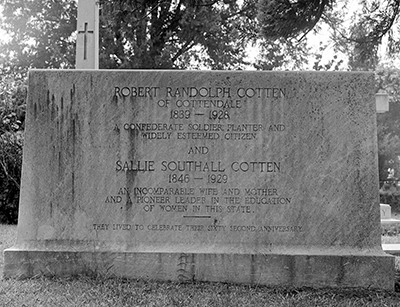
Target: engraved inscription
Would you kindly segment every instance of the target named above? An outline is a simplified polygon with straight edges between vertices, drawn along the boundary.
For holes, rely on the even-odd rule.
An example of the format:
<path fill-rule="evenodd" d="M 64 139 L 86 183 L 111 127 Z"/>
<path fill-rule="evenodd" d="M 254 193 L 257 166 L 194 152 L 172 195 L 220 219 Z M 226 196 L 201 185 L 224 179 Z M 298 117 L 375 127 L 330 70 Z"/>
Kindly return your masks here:
<path fill-rule="evenodd" d="M 277 86 L 253 87 L 225 85 L 221 86 L 161 86 L 149 84 L 117 85 L 112 89 L 115 106 L 122 107 L 134 104 L 138 110 L 149 108 L 155 112 L 154 116 L 128 115 L 114 121 L 110 126 L 119 140 L 127 142 L 118 153 L 110 168 L 121 183 L 117 189 L 104 196 L 104 203 L 119 211 L 134 207 L 135 213 L 133 220 L 93 224 L 93 230 L 98 231 L 165 232 L 211 234 L 231 233 L 246 234 L 266 233 L 277 236 L 305 232 L 302 225 L 285 225 L 283 220 L 278 224 L 270 224 L 269 213 L 275 210 L 289 210 L 300 203 L 286 188 L 275 184 L 276 180 L 286 175 L 286 157 L 273 155 L 268 146 L 289 132 L 290 123 L 286 123 L 283 110 L 288 92 L 286 88 Z M 257 116 L 265 107 L 264 117 Z M 246 222 L 241 223 L 244 217 Z"/>

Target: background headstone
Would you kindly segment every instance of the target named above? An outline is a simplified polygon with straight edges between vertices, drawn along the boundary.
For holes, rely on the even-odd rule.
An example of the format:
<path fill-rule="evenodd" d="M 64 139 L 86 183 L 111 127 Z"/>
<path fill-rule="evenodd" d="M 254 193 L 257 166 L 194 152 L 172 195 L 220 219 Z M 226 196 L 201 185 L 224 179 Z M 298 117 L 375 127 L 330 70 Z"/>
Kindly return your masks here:
<path fill-rule="evenodd" d="M 391 206 L 387 204 L 380 204 L 380 208 L 381 224 L 393 224 L 400 223 L 400 220 L 392 218 L 391 210 Z"/>
<path fill-rule="evenodd" d="M 5 276 L 30 276 L 38 274 L 78 274 L 87 271 L 105 271 L 118 276 L 152 278 L 166 280 L 203 280 L 245 283 L 308 286 L 368 287 L 390 289 L 394 288 L 394 258 L 383 253 L 381 245 L 374 88 L 373 74 L 360 73 L 171 71 L 31 71 L 29 78 L 29 97 L 17 246 L 5 251 Z"/>

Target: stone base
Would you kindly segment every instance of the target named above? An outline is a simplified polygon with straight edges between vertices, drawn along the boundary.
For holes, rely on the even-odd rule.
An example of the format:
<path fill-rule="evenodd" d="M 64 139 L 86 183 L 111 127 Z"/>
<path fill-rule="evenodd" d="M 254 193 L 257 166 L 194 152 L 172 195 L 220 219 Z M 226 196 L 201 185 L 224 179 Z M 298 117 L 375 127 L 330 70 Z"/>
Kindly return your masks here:
<path fill-rule="evenodd" d="M 343 255 L 312 253 L 269 254 L 223 253 L 177 253 L 168 251 L 150 252 L 124 252 L 88 251 L 70 249 L 58 250 L 19 249 L 14 247 L 4 251 L 5 265 L 3 274 L 5 278 L 26 278 L 39 275 L 56 276 L 87 274 L 100 274 L 111 277 L 116 276 L 120 277 L 180 281 L 201 281 L 224 282 L 266 285 L 276 285 L 300 287 L 308 286 L 313 287 L 360 287 L 393 290 L 395 273 L 394 266 L 394 257 L 381 252 L 369 253 L 362 252 Z"/>

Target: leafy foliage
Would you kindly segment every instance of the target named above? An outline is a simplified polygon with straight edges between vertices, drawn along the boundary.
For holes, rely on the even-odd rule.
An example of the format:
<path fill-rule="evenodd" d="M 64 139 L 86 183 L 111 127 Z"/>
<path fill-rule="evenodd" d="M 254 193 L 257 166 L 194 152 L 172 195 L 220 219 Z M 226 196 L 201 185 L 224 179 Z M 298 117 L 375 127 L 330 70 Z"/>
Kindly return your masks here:
<path fill-rule="evenodd" d="M 390 180 L 389 181 L 385 181 L 379 192 L 380 199 L 380 203 L 385 204 L 389 204 L 391 207 L 392 215 L 394 212 L 399 213 L 400 213 L 400 189 L 399 182 Z"/>
<path fill-rule="evenodd" d="M 332 34 L 331 38 L 335 45 L 335 49 L 349 55 L 349 70 L 373 70 L 378 64 L 378 47 L 382 44 L 382 40 L 385 34 L 388 38 L 388 52 L 393 56 L 397 56 L 400 50 L 399 25 L 400 1 L 396 0 L 365 0 L 359 1 L 359 7 L 351 15 L 349 20 L 349 13 L 355 5 L 355 1 L 343 0 L 317 0 L 313 1 L 301 0 L 292 1 L 280 0 L 260 0 L 258 17 L 262 36 L 267 39 L 294 38 L 301 40 L 312 30 L 317 31 L 320 24 L 325 24 L 330 27 Z"/>
<path fill-rule="evenodd" d="M 334 0 L 316 0 L 312 1 L 306 0 L 289 1 L 285 0 L 260 0 L 258 4 L 259 9 L 258 18 L 260 22 L 261 31 L 264 37 L 275 39 L 292 37 L 303 36 L 312 30 L 321 18 L 324 12 L 332 7 Z"/>
<path fill-rule="evenodd" d="M 249 41 L 255 38 L 255 6 L 256 0 L 238 1 L 183 0 L 177 1 L 169 0 L 135 1 L 118 0 L 120 1 L 101 1 L 100 36 L 100 68 L 146 68 L 151 69 L 186 68 L 199 61 L 203 66 L 215 69 L 229 69 L 240 68 L 245 65 L 245 49 Z M 26 1 L 16 0 L 10 1 L 0 0 L 3 7 L 3 29 L 11 35 L 11 40 L 2 46 L 9 62 L 19 67 L 50 68 L 73 68 L 75 59 L 76 0 Z"/>
<path fill-rule="evenodd" d="M 257 0 L 155 0 L 149 1 L 129 0 L 107 1 L 102 0 L 101 4 L 100 29 L 100 68 L 115 69 L 177 69 L 198 68 L 221 69 L 243 69 L 250 64 L 246 58 L 246 48 L 259 42 L 262 47 L 255 68 L 260 69 L 274 69 L 282 66 L 286 68 L 288 63 L 296 63 L 288 67 L 299 67 L 302 60 L 306 60 L 304 44 L 298 45 L 294 40 L 282 38 L 266 39 L 259 36 L 257 14 Z M 0 4 L 4 5 L 2 26 L 13 39 L 2 46 L 4 59 L 15 68 L 70 68 L 74 66 L 76 26 L 76 0 L 27 1 L 15 0 L 0 0 Z"/>
<path fill-rule="evenodd" d="M 0 223 L 16 223 L 17 221 L 22 157 L 23 134 L 25 111 L 26 87 L 22 78 L 15 75 L 7 74 L 3 72 L 0 82 Z"/>
<path fill-rule="evenodd" d="M 170 0 L 136 1 L 121 1 L 103 1 L 101 17 L 101 67 L 110 68 L 156 68 L 160 69 L 175 68 L 188 68 L 194 63 L 201 62 L 203 66 L 215 69 L 230 69 L 239 68 L 246 64 L 244 60 L 246 46 L 250 40 L 254 38 L 255 0 L 244 1 L 241 5 L 236 1 L 185 0 L 175 1 Z"/>
<path fill-rule="evenodd" d="M 326 47 L 327 45 L 321 42 L 320 45 L 319 49 L 319 53 L 315 53 L 315 60 L 313 66 L 313 70 L 318 71 L 330 71 L 328 70 L 338 71 L 342 69 L 343 61 L 344 63 L 343 59 L 337 58 L 339 57 L 335 54 L 327 63 L 323 64 L 321 63 L 322 59 L 322 53 Z"/>
<path fill-rule="evenodd" d="M 349 70 L 372 70 L 376 68 L 379 62 L 378 55 L 378 47 L 382 44 L 382 40 L 385 35 L 389 38 L 388 50 L 390 54 L 394 55 L 398 41 L 393 34 L 399 26 L 400 1 L 394 0 L 382 0 L 384 1 L 368 0 L 360 1 L 361 5 L 352 14 L 349 20 L 346 19 L 343 8 L 349 10 L 354 3 L 346 0 L 342 2 L 344 6 L 339 6 L 334 10 L 324 15 L 324 21 L 330 25 L 333 33 L 332 38 L 336 45 L 336 48 L 349 55 Z"/>
<path fill-rule="evenodd" d="M 388 177 L 392 177 L 396 178 L 400 177 L 400 162 L 399 158 L 400 154 L 400 119 L 398 115 L 400 114 L 400 69 L 389 66 L 379 66 L 376 71 L 376 91 L 384 90 L 389 94 L 390 104 L 390 112 L 377 115 L 378 132 L 379 173 L 380 181 L 382 182 L 388 179 Z M 393 170 L 393 174 L 389 174 L 388 169 Z"/>
<path fill-rule="evenodd" d="M 398 18 L 400 1 L 366 1 L 361 10 L 356 13 L 353 17 L 353 25 L 351 26 L 349 31 L 350 35 L 342 39 L 342 43 L 350 45 L 351 53 L 349 65 L 352 70 L 368 70 L 373 69 L 377 66 L 378 60 L 378 47 L 382 42 L 382 37 L 388 33 L 389 33 L 394 23 Z"/>
<path fill-rule="evenodd" d="M 22 68 L 26 70 L 29 68 L 69 68 L 73 67 L 75 59 L 75 41 L 73 33 L 76 29 L 76 5 L 75 1 L 56 0 L 46 1 L 24 0 L 16 0 L 12 1 L 4 0 L 0 0 L 0 4 L 3 8 L 2 28 L 9 34 L 10 40 L 1 47 L 5 51 L 3 55 L 6 58 L 8 63 L 17 68 Z"/>
<path fill-rule="evenodd" d="M 272 70 L 277 68 L 292 69 L 301 69 L 308 61 L 310 49 L 307 45 L 307 41 L 305 39 L 298 43 L 295 39 L 287 38 L 281 38 L 277 39 L 265 39 L 260 42 L 260 53 L 253 66 L 258 70 Z"/>

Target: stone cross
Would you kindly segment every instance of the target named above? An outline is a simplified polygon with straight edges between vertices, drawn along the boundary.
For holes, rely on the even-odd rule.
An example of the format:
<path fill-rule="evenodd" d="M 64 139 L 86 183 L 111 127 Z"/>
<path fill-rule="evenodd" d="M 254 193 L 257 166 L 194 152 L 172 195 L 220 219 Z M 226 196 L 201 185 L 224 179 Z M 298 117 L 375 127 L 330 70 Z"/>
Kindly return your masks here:
<path fill-rule="evenodd" d="M 98 47 L 99 45 L 98 25 L 99 21 L 99 6 L 97 0 L 78 0 L 78 9 L 77 28 L 78 32 L 77 36 L 76 55 L 76 69 L 98 69 L 99 55 Z"/>

